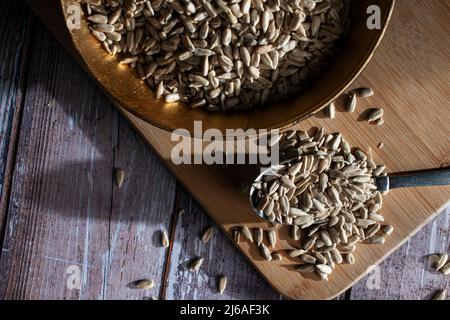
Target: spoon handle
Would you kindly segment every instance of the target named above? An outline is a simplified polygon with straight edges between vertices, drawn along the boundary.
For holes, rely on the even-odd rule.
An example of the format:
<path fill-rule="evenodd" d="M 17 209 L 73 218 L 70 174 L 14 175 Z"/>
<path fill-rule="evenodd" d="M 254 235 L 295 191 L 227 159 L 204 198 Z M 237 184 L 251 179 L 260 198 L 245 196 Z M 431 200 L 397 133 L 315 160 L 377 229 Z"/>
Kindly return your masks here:
<path fill-rule="evenodd" d="M 450 185 L 450 167 L 445 167 L 447 168 L 442 168 L 427 170 L 394 174 L 388 176 L 382 177 L 377 177 L 376 182 L 377 186 L 380 191 L 385 191 L 398 188 L 418 187 L 429 186 L 441 186 Z"/>

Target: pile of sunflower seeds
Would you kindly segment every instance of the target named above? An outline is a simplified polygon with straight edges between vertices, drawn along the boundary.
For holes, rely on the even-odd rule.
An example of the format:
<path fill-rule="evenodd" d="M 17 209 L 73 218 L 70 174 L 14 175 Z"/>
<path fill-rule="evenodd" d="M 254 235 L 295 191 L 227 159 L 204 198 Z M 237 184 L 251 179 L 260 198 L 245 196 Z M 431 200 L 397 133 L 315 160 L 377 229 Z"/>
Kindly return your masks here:
<path fill-rule="evenodd" d="M 366 153 L 359 149 L 352 150 L 340 133 L 326 134 L 322 128 L 318 128 L 314 135 L 310 135 L 306 132 L 293 130 L 285 133 L 279 142 L 281 159 L 295 158 L 286 165 L 281 165 L 255 183 L 257 209 L 273 222 L 292 225 L 291 237 L 298 242 L 299 246 L 288 251 L 290 258 L 299 258 L 302 264 L 297 269 L 302 272 L 316 272 L 322 279 L 326 279 L 337 263 L 354 263 L 353 251 L 358 243 L 383 244 L 385 240 L 393 231 L 393 227 L 389 225 L 382 225 L 384 218 L 380 213 L 384 196 L 378 191 L 374 181 L 375 177 L 386 175 L 384 165 L 375 165 L 370 152 Z M 273 256 L 266 246 L 260 247 L 261 255 L 267 260 L 272 260 Z M 243 235 L 248 239 L 248 231 L 242 230 Z"/>
<path fill-rule="evenodd" d="M 157 98 L 164 98 L 166 102 L 185 102 L 192 108 L 202 108 L 213 111 L 245 109 L 297 95 L 303 90 L 308 80 L 320 72 L 336 51 L 336 42 L 348 31 L 351 0 L 156 0 L 82 0 L 86 5 L 90 31 L 110 54 L 120 56 L 120 63 L 135 69 L 138 78 L 144 81 L 153 89 Z"/>

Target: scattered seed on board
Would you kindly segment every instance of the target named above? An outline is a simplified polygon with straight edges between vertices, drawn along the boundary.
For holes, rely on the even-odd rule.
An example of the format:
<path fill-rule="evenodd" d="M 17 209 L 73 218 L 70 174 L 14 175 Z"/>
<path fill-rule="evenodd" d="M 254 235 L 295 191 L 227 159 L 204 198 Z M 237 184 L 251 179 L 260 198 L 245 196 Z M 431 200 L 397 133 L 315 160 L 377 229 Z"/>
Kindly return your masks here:
<path fill-rule="evenodd" d="M 263 241 L 263 229 L 261 228 L 255 228 L 254 231 L 254 236 L 256 237 L 254 237 L 256 244 L 257 245 L 259 246 Z"/>
<path fill-rule="evenodd" d="M 225 291 L 227 284 L 227 277 L 223 276 L 220 276 L 218 282 L 218 290 L 219 294 L 221 294 Z"/>
<path fill-rule="evenodd" d="M 444 253 L 437 256 L 439 257 L 435 264 L 435 269 L 436 271 L 440 271 L 441 268 L 447 263 L 448 259 L 448 254 L 446 253 Z"/>
<path fill-rule="evenodd" d="M 269 230 L 268 229 L 267 234 L 268 242 L 271 248 L 274 248 L 277 241 L 277 235 L 275 230 L 273 229 Z"/>
<path fill-rule="evenodd" d="M 189 267 L 190 271 L 195 272 L 197 272 L 200 268 L 203 263 L 204 259 L 203 258 L 199 258 L 192 261 Z"/>
<path fill-rule="evenodd" d="M 277 253 L 273 253 L 272 255 L 272 259 L 275 261 L 280 261 L 282 260 L 282 256 L 281 254 L 276 252 Z"/>
<path fill-rule="evenodd" d="M 376 121 L 382 117 L 384 113 L 384 110 L 380 108 L 376 109 L 372 109 L 368 114 L 367 119 L 368 122 Z"/>
<path fill-rule="evenodd" d="M 202 243 L 206 244 L 211 238 L 213 235 L 214 230 L 212 226 L 210 227 L 206 228 L 201 237 L 201 239 Z"/>
<path fill-rule="evenodd" d="M 234 242 L 238 244 L 240 241 L 240 236 L 241 232 L 240 234 L 239 230 L 233 230 L 233 238 Z"/>
<path fill-rule="evenodd" d="M 432 300 L 446 300 L 447 295 L 447 291 L 445 288 L 444 290 L 440 290 L 435 293 L 432 298 Z"/>
<path fill-rule="evenodd" d="M 289 157 L 296 155 L 298 159 L 261 178 L 256 189 L 261 211 L 269 219 L 278 223 L 291 224 L 290 234 L 292 239 L 299 242 L 293 247 L 284 249 L 289 259 L 304 264 L 296 269 L 300 272 L 316 272 L 321 279 L 326 280 L 336 265 L 341 263 L 354 264 L 355 260 L 353 253 L 359 243 L 383 244 L 386 237 L 393 233 L 394 228 L 390 225 L 380 225 L 385 219 L 380 211 L 383 203 L 383 194 L 377 191 L 374 178 L 385 174 L 386 166 L 374 164 L 370 148 L 366 153 L 360 149 L 352 149 L 340 133 L 328 134 L 320 127 L 314 134 L 301 131 L 286 131 L 279 140 L 280 154 Z M 271 259 L 275 261 L 276 253 L 270 254 L 269 248 L 262 243 L 258 248 L 265 260 Z M 326 265 L 327 267 L 316 267 L 316 265 Z M 270 238 L 267 234 L 268 244 Z"/>
<path fill-rule="evenodd" d="M 445 275 L 446 275 L 450 274 L 450 262 L 447 262 L 439 271 L 443 273 Z"/>
<path fill-rule="evenodd" d="M 114 174 L 114 178 L 116 185 L 120 188 L 122 185 L 124 181 L 125 174 L 124 170 L 120 169 L 115 169 Z"/>
<path fill-rule="evenodd" d="M 382 229 L 382 231 L 386 236 L 390 236 L 393 232 L 394 231 L 394 227 L 391 225 L 385 225 Z"/>
<path fill-rule="evenodd" d="M 383 149 L 384 147 L 384 143 L 382 142 L 380 142 L 377 146 L 378 149 Z"/>
<path fill-rule="evenodd" d="M 165 248 L 169 247 L 169 239 L 166 231 L 164 230 L 162 230 L 161 235 L 161 245 Z"/>
<path fill-rule="evenodd" d="M 154 287 L 155 286 L 155 282 L 153 280 L 145 279 L 141 279 L 143 280 L 138 280 L 134 282 L 134 286 L 139 289 L 150 289 Z"/>

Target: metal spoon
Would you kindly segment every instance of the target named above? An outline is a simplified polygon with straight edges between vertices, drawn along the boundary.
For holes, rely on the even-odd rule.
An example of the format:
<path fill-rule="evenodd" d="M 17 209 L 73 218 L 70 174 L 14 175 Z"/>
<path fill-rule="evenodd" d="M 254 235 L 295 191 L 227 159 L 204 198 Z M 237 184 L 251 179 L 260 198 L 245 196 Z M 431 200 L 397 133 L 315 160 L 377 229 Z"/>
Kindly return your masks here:
<path fill-rule="evenodd" d="M 443 186 L 450 185 L 450 167 L 440 168 L 427 170 L 407 172 L 388 174 L 390 175 L 377 177 L 376 176 L 375 181 L 377 188 L 381 192 L 399 188 L 419 187 L 430 186 Z M 263 219 L 268 221 L 263 212 L 256 210 L 258 197 L 257 192 L 258 190 L 253 183 L 249 193 L 251 206 L 256 214 Z M 274 174 L 279 171 L 280 166 L 287 164 L 292 161 L 298 158 L 294 158 L 283 162 L 279 165 L 271 167 L 264 171 L 255 179 L 254 183 L 261 181 L 263 176 Z"/>

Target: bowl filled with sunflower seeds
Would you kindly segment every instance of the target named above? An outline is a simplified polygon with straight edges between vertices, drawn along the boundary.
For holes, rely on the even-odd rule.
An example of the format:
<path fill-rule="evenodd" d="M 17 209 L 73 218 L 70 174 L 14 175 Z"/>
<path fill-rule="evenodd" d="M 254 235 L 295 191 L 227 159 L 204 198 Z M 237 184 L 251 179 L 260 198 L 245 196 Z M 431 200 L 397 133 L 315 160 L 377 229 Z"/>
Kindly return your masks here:
<path fill-rule="evenodd" d="M 382 38 L 393 10 L 394 0 L 353 1 L 349 0 L 157 0 L 60 0 L 65 17 L 69 22 L 78 9 L 82 17 L 78 27 L 69 27 L 73 42 L 85 66 L 116 103 L 144 120 L 167 130 L 182 128 L 193 130 L 195 120 L 202 120 L 203 129 L 216 128 L 220 130 L 251 127 L 256 129 L 285 127 L 313 114 L 328 104 L 348 87 L 369 61 Z M 368 18 L 379 20 L 379 28 L 370 28 Z M 377 8 L 378 17 L 368 16 L 368 7 Z"/>

